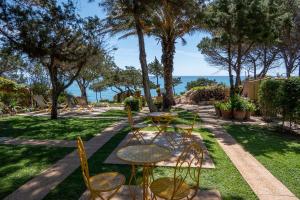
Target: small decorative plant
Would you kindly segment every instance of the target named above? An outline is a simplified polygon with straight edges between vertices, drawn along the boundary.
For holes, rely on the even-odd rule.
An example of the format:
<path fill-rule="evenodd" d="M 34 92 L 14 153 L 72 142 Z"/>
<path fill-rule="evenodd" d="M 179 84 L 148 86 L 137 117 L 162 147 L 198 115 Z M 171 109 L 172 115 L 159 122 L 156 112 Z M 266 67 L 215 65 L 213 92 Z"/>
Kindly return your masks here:
<path fill-rule="evenodd" d="M 139 111 L 140 109 L 140 100 L 131 96 L 129 97 L 127 97 L 124 101 L 124 105 L 125 109 L 129 106 L 132 112 L 133 111 Z"/>

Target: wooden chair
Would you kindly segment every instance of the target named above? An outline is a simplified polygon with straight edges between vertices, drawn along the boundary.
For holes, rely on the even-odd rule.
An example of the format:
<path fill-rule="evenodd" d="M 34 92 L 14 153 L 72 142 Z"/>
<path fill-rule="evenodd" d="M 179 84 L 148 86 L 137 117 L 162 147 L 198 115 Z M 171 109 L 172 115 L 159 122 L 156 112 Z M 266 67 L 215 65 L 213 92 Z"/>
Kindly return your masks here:
<path fill-rule="evenodd" d="M 148 127 L 148 125 L 146 124 L 135 124 L 133 118 L 132 114 L 131 109 L 128 105 L 127 107 L 128 121 L 130 125 L 132 134 L 132 138 L 130 139 L 128 143 L 130 143 L 134 138 L 137 139 L 138 142 L 142 144 L 146 144 L 146 142 L 143 137 L 141 132 L 140 131 L 144 128 Z"/>
<path fill-rule="evenodd" d="M 197 143 L 193 142 L 193 143 L 187 146 L 179 157 L 177 161 L 173 176 L 174 177 L 164 177 L 153 181 L 150 186 L 150 189 L 153 195 L 151 199 L 157 199 L 157 197 L 168 200 L 193 199 L 197 194 L 199 189 L 200 179 L 200 172 L 202 167 L 203 155 L 203 151 Z M 186 180 L 189 179 L 189 182 Z"/>
<path fill-rule="evenodd" d="M 174 128 L 179 130 L 181 133 L 183 137 L 183 143 L 188 143 L 186 142 L 192 141 L 192 133 L 194 129 L 195 124 L 198 117 L 198 114 L 196 113 L 194 113 L 193 121 L 191 125 L 187 124 L 182 124 L 174 125 Z"/>
<path fill-rule="evenodd" d="M 77 97 L 75 98 L 78 105 L 79 106 L 78 111 L 83 111 L 81 110 L 87 109 L 92 112 L 93 110 L 94 112 L 94 107 L 92 105 L 88 105 L 84 99 L 80 97 Z"/>
<path fill-rule="evenodd" d="M 103 193 L 106 192 L 112 192 L 107 198 L 108 200 L 112 198 L 118 191 L 125 182 L 125 176 L 117 172 L 107 172 L 91 176 L 90 177 L 87 159 L 85 149 L 82 141 L 80 137 L 78 137 L 77 140 L 77 144 L 80 161 L 82 172 L 83 178 L 86 186 L 89 191 L 90 191 L 91 199 L 94 200 L 98 197 L 103 200 L 104 200 Z"/>
<path fill-rule="evenodd" d="M 46 101 L 43 96 L 39 95 L 35 95 L 34 94 L 33 99 L 36 103 L 38 108 L 42 109 L 46 109 L 47 112 L 50 112 L 51 110 L 51 103 Z"/>

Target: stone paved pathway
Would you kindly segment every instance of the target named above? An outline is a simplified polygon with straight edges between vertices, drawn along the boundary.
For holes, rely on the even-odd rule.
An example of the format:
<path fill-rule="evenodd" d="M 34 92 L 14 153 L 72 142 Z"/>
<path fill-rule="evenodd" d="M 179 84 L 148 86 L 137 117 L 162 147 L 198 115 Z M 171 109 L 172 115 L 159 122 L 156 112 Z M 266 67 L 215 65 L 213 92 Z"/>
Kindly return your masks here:
<path fill-rule="evenodd" d="M 243 147 L 237 143 L 235 139 L 224 130 L 220 124 L 216 123 L 216 118 L 211 111 L 212 108 L 208 106 L 191 106 L 177 105 L 179 107 L 191 110 L 198 110 L 200 116 L 204 123 L 204 127 L 211 130 L 215 136 L 219 144 L 239 171 L 243 177 L 252 189 L 259 199 L 264 200 L 297 200 L 298 198 L 284 185 L 275 177 L 258 161 L 249 153 L 243 149 Z"/>
<path fill-rule="evenodd" d="M 61 182 L 71 174 L 74 170 L 78 168 L 80 164 L 78 157 L 77 150 L 75 150 L 63 158 L 46 170 L 20 187 L 12 193 L 5 198 L 5 200 L 40 200 L 44 198 L 47 194 Z M 103 132 L 90 139 L 89 141 L 85 142 L 86 150 L 88 158 L 91 156 L 124 127 L 128 124 L 127 121 L 123 121 L 116 123 L 102 131 Z"/>
<path fill-rule="evenodd" d="M 220 194 L 219 191 L 215 190 L 203 190 L 199 191 L 198 191 L 197 195 L 192 199 L 194 200 L 220 200 L 222 199 Z M 129 200 L 133 198 L 131 197 L 129 188 L 130 189 L 128 185 L 124 185 L 126 186 L 122 186 L 118 192 L 111 200 Z M 90 195 L 89 191 L 85 191 L 79 199 L 80 200 L 89 200 Z M 137 190 L 136 200 L 142 200 L 142 192 L 143 191 L 135 189 Z M 110 193 L 108 193 L 104 194 L 104 198 L 105 197 L 109 196 Z M 157 198 L 157 200 L 162 200 L 161 198 Z M 99 198 L 95 199 L 98 200 L 102 200 Z M 136 187 L 134 186 L 129 186 L 132 187 Z"/>

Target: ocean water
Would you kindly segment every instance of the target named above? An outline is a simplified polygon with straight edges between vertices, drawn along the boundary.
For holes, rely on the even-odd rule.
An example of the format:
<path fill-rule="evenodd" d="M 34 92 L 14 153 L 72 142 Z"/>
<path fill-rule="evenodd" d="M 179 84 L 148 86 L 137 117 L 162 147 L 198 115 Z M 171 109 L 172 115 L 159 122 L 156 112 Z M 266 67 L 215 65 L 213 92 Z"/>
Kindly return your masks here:
<path fill-rule="evenodd" d="M 227 76 L 180 76 L 181 78 L 182 83 L 179 85 L 175 87 L 175 94 L 179 94 L 186 91 L 186 86 L 188 82 L 196 80 L 201 77 L 204 77 L 212 80 L 216 80 L 219 83 L 223 83 L 228 86 L 229 84 L 229 77 Z M 101 99 L 104 99 L 113 100 L 113 95 L 117 94 L 110 89 L 104 90 L 106 91 L 101 92 Z M 78 86 L 75 82 L 66 90 L 70 93 L 75 96 L 80 96 L 80 91 Z M 96 102 L 96 93 L 91 90 L 88 89 L 87 93 L 88 95 L 88 100 L 92 102 Z M 159 80 L 159 84 L 163 87 L 163 80 L 161 77 Z M 151 90 L 151 92 L 152 96 L 156 96 L 156 90 Z M 156 78 L 151 76 L 150 80 L 156 83 Z M 99 96 L 99 92 L 98 95 L 98 99 L 100 99 Z"/>

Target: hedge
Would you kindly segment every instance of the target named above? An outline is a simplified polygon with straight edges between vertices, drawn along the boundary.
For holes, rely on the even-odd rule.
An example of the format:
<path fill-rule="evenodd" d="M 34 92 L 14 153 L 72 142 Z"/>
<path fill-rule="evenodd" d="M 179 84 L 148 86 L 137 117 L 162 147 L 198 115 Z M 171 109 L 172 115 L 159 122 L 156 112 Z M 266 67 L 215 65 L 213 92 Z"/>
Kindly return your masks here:
<path fill-rule="evenodd" d="M 190 96 L 190 99 L 195 102 L 198 103 L 201 101 L 218 100 L 223 100 L 225 97 L 225 87 L 221 86 L 202 86 L 198 87 L 195 87 L 191 89 L 193 91 Z"/>

